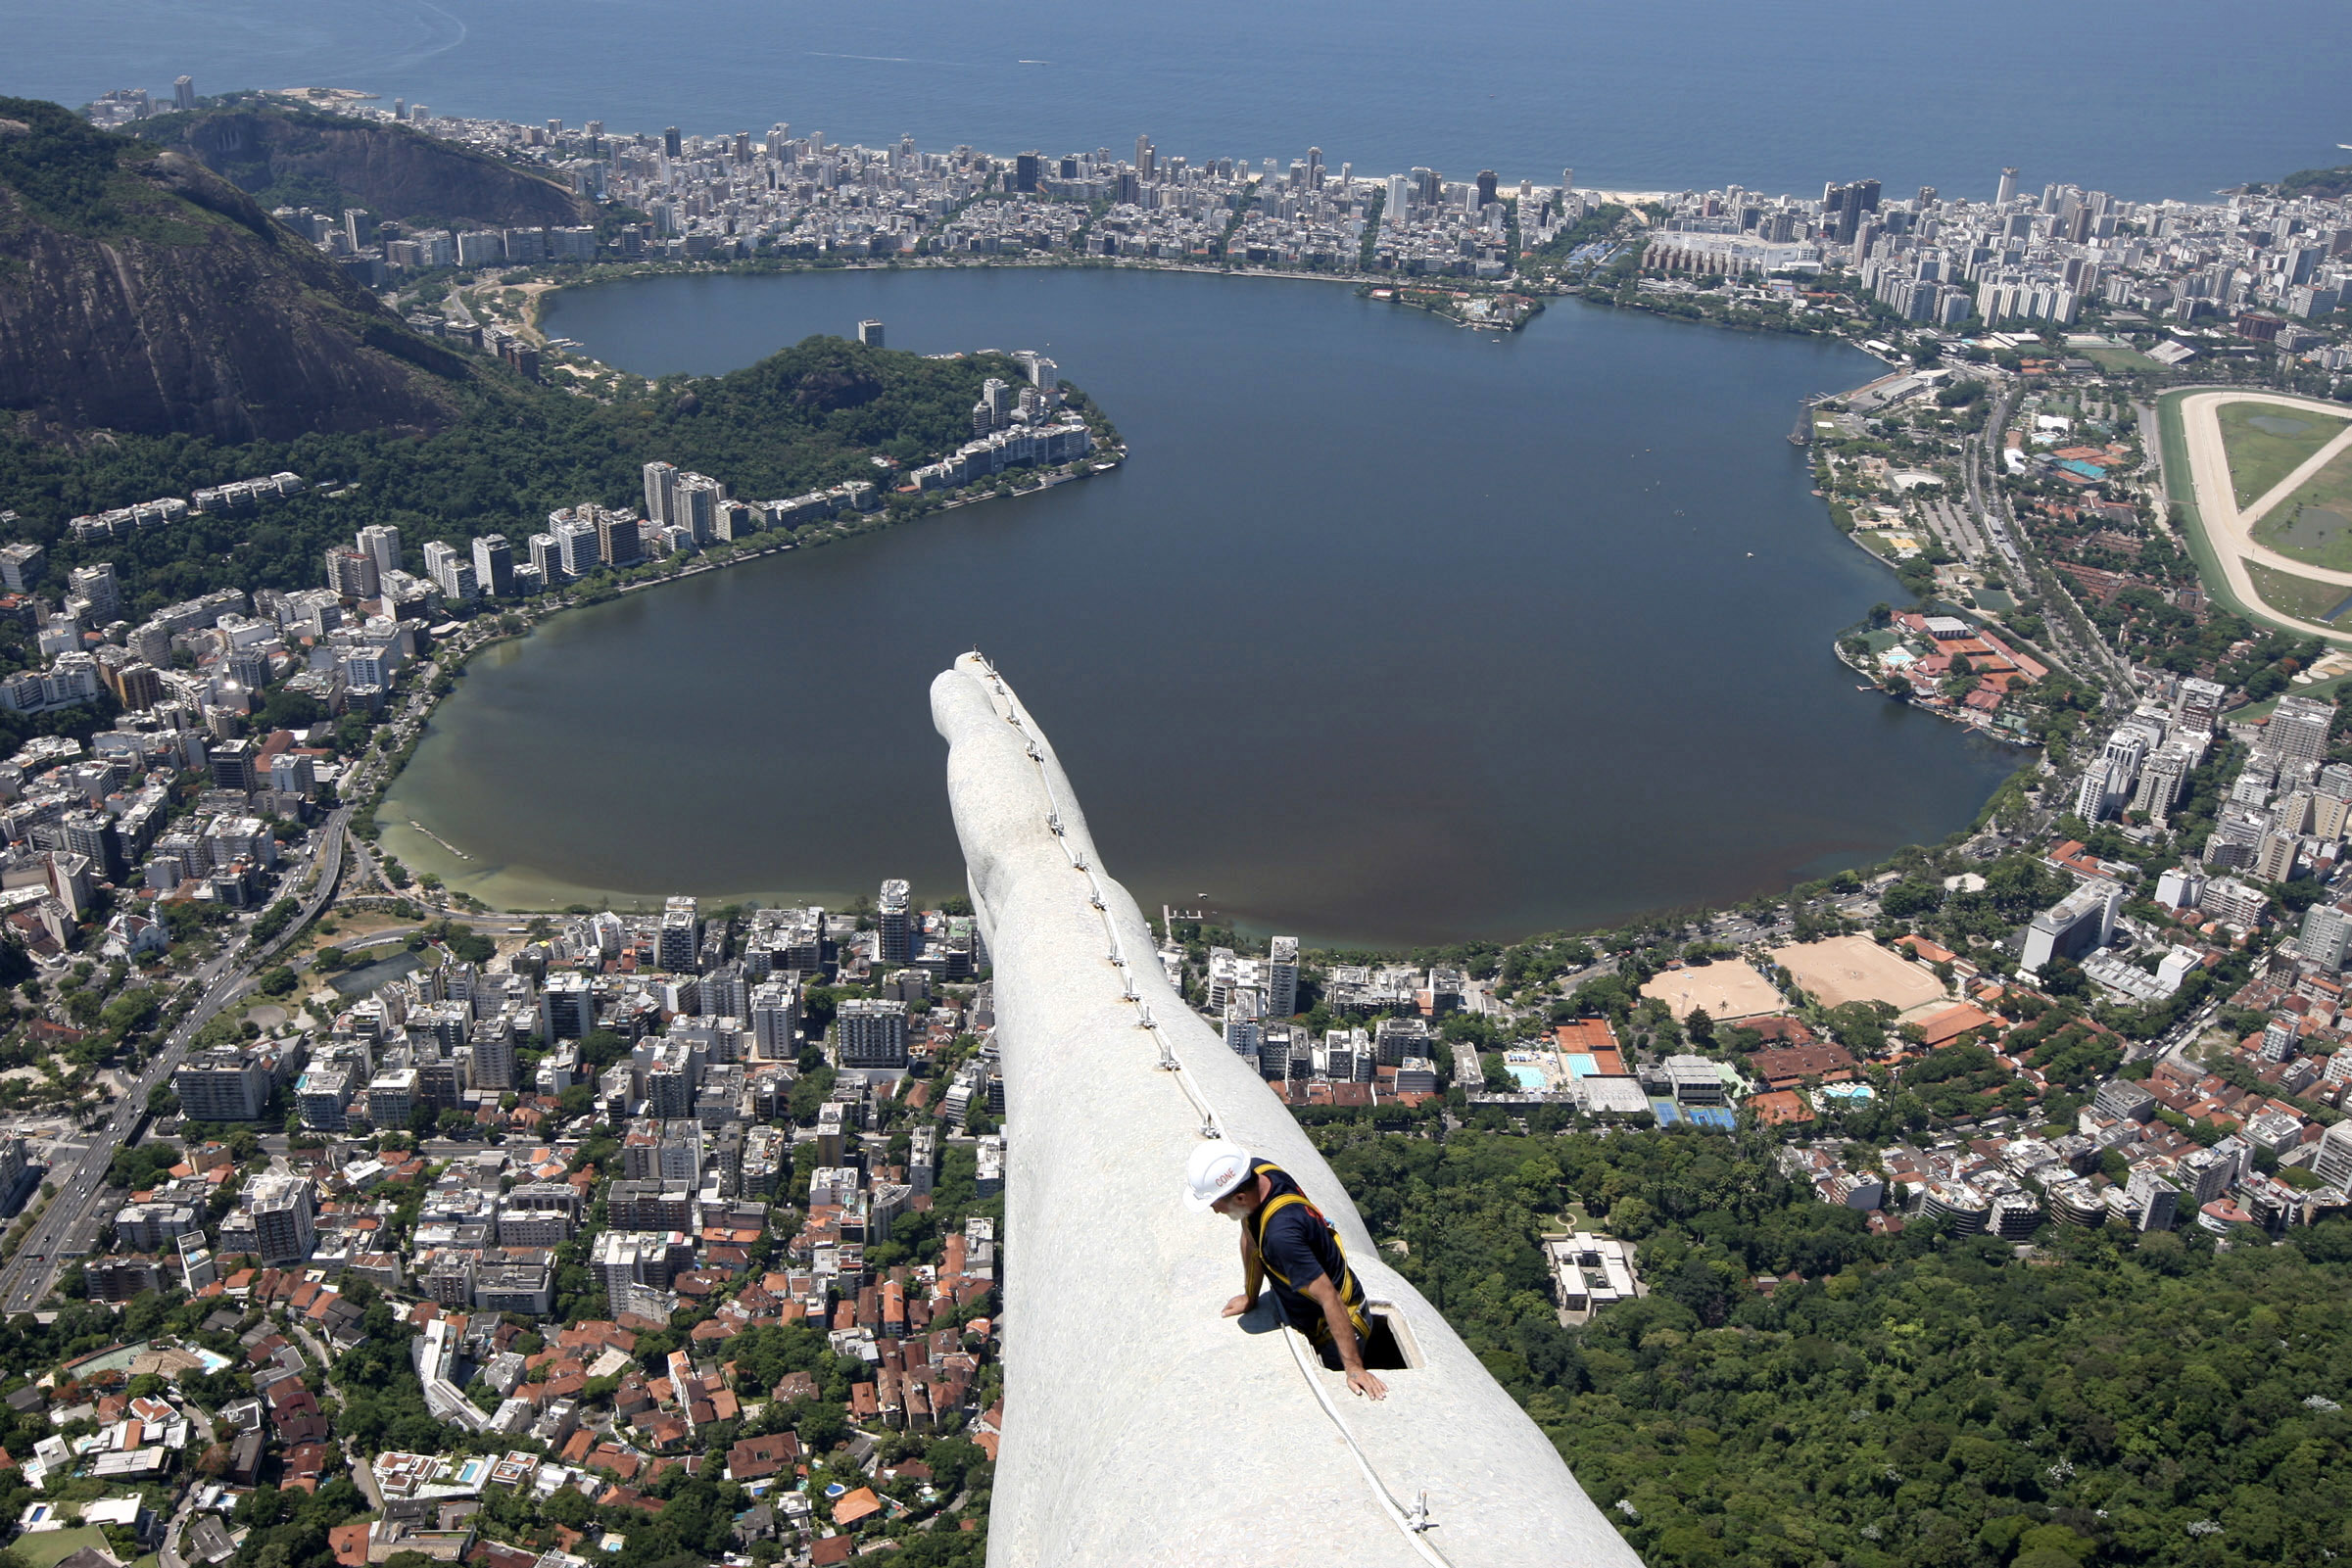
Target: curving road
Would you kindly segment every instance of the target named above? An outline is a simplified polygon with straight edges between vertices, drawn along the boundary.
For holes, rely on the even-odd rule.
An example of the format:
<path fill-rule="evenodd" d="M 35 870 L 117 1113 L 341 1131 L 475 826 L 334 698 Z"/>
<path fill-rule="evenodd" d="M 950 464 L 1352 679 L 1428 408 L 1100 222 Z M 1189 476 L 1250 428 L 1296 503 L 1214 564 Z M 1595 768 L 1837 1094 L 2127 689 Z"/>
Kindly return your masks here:
<path fill-rule="evenodd" d="M 148 1097 L 155 1086 L 168 1082 L 198 1031 L 250 985 L 251 978 L 292 941 L 331 899 L 341 873 L 350 806 L 334 810 L 323 829 L 316 874 L 294 918 L 274 938 L 255 948 L 249 935 L 236 938 L 189 978 L 198 989 L 196 1002 L 154 1054 L 83 1151 L 63 1155 L 46 1179 L 56 1192 L 24 1243 L 0 1270 L 0 1309 L 10 1314 L 30 1309 L 48 1293 L 63 1249 L 85 1250 L 106 1205 L 120 1198 L 104 1184 L 103 1176 L 117 1146 L 135 1142 L 145 1124 Z"/>

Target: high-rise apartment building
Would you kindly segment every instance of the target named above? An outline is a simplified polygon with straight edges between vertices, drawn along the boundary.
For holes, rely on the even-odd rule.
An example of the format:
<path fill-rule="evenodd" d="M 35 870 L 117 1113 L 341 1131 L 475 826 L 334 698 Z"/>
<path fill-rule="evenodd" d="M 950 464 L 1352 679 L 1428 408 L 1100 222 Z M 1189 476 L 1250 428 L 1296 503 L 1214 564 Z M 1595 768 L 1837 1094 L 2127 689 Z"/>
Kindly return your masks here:
<path fill-rule="evenodd" d="M 599 532 L 594 522 L 567 519 L 553 524 L 559 566 L 564 579 L 576 581 L 596 571 L 603 562 Z"/>
<path fill-rule="evenodd" d="M 617 568 L 638 564 L 644 559 L 643 539 L 638 519 L 625 510 L 600 510 L 596 523 L 596 537 L 599 552 L 604 564 Z"/>
<path fill-rule="evenodd" d="M 448 599 L 462 601 L 476 596 L 477 579 L 472 560 L 453 546 L 440 542 L 430 542 L 423 546 L 426 574 Z"/>
<path fill-rule="evenodd" d="M 208 761 L 215 787 L 219 789 L 251 791 L 257 786 L 253 741 L 245 737 L 217 742 L 209 748 Z"/>
<path fill-rule="evenodd" d="M 385 525 L 371 525 L 359 530 L 356 539 L 356 548 L 375 560 L 379 577 L 384 577 L 402 568 L 403 560 L 402 537 L 398 528 Z"/>
<path fill-rule="evenodd" d="M 73 569 L 69 575 L 69 594 L 88 600 L 92 626 L 103 627 L 120 618 L 122 600 L 113 562 L 98 562 Z"/>
<path fill-rule="evenodd" d="M 886 968 L 903 967 L 909 960 L 911 952 L 911 888 L 906 880 L 891 878 L 881 884 L 877 921 L 878 938 L 878 961 Z"/>
<path fill-rule="evenodd" d="M 686 528 L 696 545 L 707 545 L 719 537 L 718 514 L 727 499 L 725 485 L 720 481 L 696 472 L 677 475 L 670 490 L 667 523 Z"/>
<path fill-rule="evenodd" d="M 196 95 L 191 76 L 182 73 L 174 79 L 174 106 L 177 111 L 184 112 L 193 111 L 197 106 Z"/>
<path fill-rule="evenodd" d="M 247 1192 L 260 1259 L 266 1266 L 307 1259 L 314 1248 L 314 1208 L 312 1185 L 307 1178 L 286 1174 L 266 1173 L 254 1179 Z"/>
<path fill-rule="evenodd" d="M 2341 970 L 2348 950 L 2352 948 L 2352 910 L 2339 903 L 2320 903 L 2312 906 L 2305 914 L 2298 937 L 2298 945 L 2303 958 L 2328 972 Z"/>
<path fill-rule="evenodd" d="M 336 549 L 328 552 L 326 558 L 326 587 L 345 599 L 365 600 L 377 597 L 381 591 L 381 580 L 376 561 L 371 555 L 355 550 Z"/>
<path fill-rule="evenodd" d="M 2342 1191 L 2352 1192 L 2352 1119 L 2331 1124 L 2322 1136 L 2312 1166 L 2324 1183 Z"/>
<path fill-rule="evenodd" d="M 1286 1019 L 1297 1013 L 1298 939 L 1290 936 L 1276 936 L 1272 939 L 1265 973 L 1267 1000 L 1266 1016 L 1274 1020 Z"/>
<path fill-rule="evenodd" d="M 900 1000 L 856 998 L 841 1002 L 837 1011 L 837 1040 L 840 1065 L 844 1068 L 893 1069 L 908 1065 L 908 1028 L 906 1003 Z"/>
<path fill-rule="evenodd" d="M 657 524 L 666 524 L 672 521 L 670 502 L 672 488 L 679 476 L 679 469 L 664 460 L 646 463 L 643 470 L 645 510 L 646 518 Z"/>
<path fill-rule="evenodd" d="M 541 1030 L 548 1041 L 581 1039 L 596 1027 L 596 1003 L 591 978 L 583 973 L 572 971 L 549 974 L 541 995 Z"/>
<path fill-rule="evenodd" d="M 0 546 L 0 585 L 15 593 L 27 592 L 40 581 L 45 557 L 44 547 L 26 541 Z"/>
<path fill-rule="evenodd" d="M 800 1023 L 800 998 L 797 984 L 787 978 L 773 977 L 753 987 L 749 1000 L 749 1017 L 758 1055 L 771 1060 L 791 1060 L 798 1050 L 793 1035 Z"/>
<path fill-rule="evenodd" d="M 2289 695 L 2280 699 L 2257 745 L 2257 749 L 2283 758 L 2317 762 L 2324 760 L 2335 712 L 2333 706 L 2309 698 Z"/>
<path fill-rule="evenodd" d="M 510 596 L 514 591 L 514 561 L 512 548 L 504 535 L 495 533 L 473 539 L 471 547 L 476 588 L 479 593 L 501 597 Z"/>
<path fill-rule="evenodd" d="M 684 896 L 673 896 L 666 899 L 658 933 L 656 966 L 663 971 L 676 974 L 696 973 L 700 938 L 700 925 L 696 899 Z"/>
<path fill-rule="evenodd" d="M 512 1029 L 504 1018 L 482 1021 L 473 1027 L 470 1037 L 472 1056 L 472 1081 L 477 1087 L 502 1091 L 515 1088 L 516 1061 Z"/>
<path fill-rule="evenodd" d="M 172 1085 L 184 1117 L 197 1121 L 247 1121 L 260 1117 L 273 1087 L 270 1067 L 233 1047 L 218 1047 L 185 1059 L 173 1074 Z"/>

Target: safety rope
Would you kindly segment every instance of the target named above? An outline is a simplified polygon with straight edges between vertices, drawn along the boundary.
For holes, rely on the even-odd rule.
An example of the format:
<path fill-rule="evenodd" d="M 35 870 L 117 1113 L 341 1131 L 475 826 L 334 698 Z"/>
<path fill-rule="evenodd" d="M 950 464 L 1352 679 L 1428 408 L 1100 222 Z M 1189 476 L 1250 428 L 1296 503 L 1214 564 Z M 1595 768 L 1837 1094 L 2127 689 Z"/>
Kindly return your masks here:
<path fill-rule="evenodd" d="M 1071 843 L 1065 831 L 1066 811 L 1075 814 L 1075 802 L 1064 803 L 1045 763 L 1044 747 L 1001 675 L 976 648 L 972 656 L 989 680 L 1001 716 L 1020 734 L 1048 802 L 1046 825 L 1073 868 L 1087 879 L 1090 902 L 1102 921 L 1109 963 L 1121 972 L 1125 1000 L 1138 1005 L 1138 1027 L 1148 1031 L 1158 1049 L 1157 1068 L 1170 1073 L 1200 1118 L 1200 1135 L 1206 1139 L 1225 1136 L 1220 1116 L 1193 1086 L 1171 1038 L 1137 993 L 1128 957 L 1104 885 L 1087 856 Z M 1336 1402 L 1306 1358 L 1297 1334 L 1286 1331 L 1281 1335 L 1307 1386 L 1350 1451 L 1380 1507 L 1423 1560 L 1439 1568 L 1454 1567 L 1425 1533 L 1436 1526 L 1427 1516 L 1425 1494 L 1409 1509 L 1400 1504 L 1379 1477 Z"/>

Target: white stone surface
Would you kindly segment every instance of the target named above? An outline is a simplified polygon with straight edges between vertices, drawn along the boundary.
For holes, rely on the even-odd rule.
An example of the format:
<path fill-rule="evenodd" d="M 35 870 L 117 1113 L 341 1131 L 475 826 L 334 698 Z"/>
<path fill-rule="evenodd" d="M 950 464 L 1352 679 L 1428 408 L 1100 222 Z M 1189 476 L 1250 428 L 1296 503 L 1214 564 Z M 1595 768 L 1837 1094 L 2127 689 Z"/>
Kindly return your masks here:
<path fill-rule="evenodd" d="M 982 661 L 969 654 L 933 684 L 934 722 L 949 743 L 948 784 L 975 903 L 992 955 L 1011 1143 L 1005 1245 L 1006 1427 L 991 1508 L 990 1564 L 1278 1564 L 1634 1565 L 1638 1559 L 1581 1491 L 1553 1447 L 1425 1302 L 1381 1261 L 1345 1191 L 1272 1091 L 1174 993 L 1153 956 L 1154 940 L 1132 899 L 1104 874 L 1070 786 L 1042 734 Z M 1180 1205 L 1181 1173 L 1203 1119 L 1186 1089 L 1213 1110 L 1225 1134 L 1287 1167 L 1337 1225 L 1370 1299 L 1395 1305 L 1420 1354 L 1418 1368 L 1384 1373 L 1391 1396 L 1377 1404 L 1348 1395 L 1338 1373 L 1305 1372 L 1263 1309 L 1235 1322 L 1218 1314 L 1239 1286 L 1236 1225 Z M 1406 1509 L 1424 1495 L 1432 1529 L 1415 1538 L 1394 1522 L 1365 1469 Z M 1309 1379 L 1321 1380 L 1363 1458 L 1352 1452 Z M 1146 1009 L 1184 1067 L 1163 1071 Z M 1124 970 L 1109 959 L 1115 938 L 1129 960 Z"/>

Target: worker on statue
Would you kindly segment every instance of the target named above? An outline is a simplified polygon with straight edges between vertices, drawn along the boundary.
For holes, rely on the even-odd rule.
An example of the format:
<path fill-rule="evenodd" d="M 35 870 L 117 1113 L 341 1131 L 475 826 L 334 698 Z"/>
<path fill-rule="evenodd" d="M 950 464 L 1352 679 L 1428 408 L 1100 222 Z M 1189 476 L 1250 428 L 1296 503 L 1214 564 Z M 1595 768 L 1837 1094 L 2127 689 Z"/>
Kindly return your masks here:
<path fill-rule="evenodd" d="M 1211 1211 L 1240 1221 L 1244 1291 L 1225 1305 L 1223 1316 L 1237 1317 L 1255 1305 L 1262 1282 L 1271 1282 L 1276 1304 L 1289 1326 L 1309 1337 L 1328 1368 L 1345 1368 L 1349 1390 L 1378 1401 L 1386 1396 L 1385 1384 L 1365 1366 L 1364 1348 L 1370 1332 L 1363 1289 L 1348 1264 L 1338 1233 L 1286 1171 L 1226 1140 L 1199 1145 L 1188 1162 L 1185 1202 L 1194 1212 Z"/>

